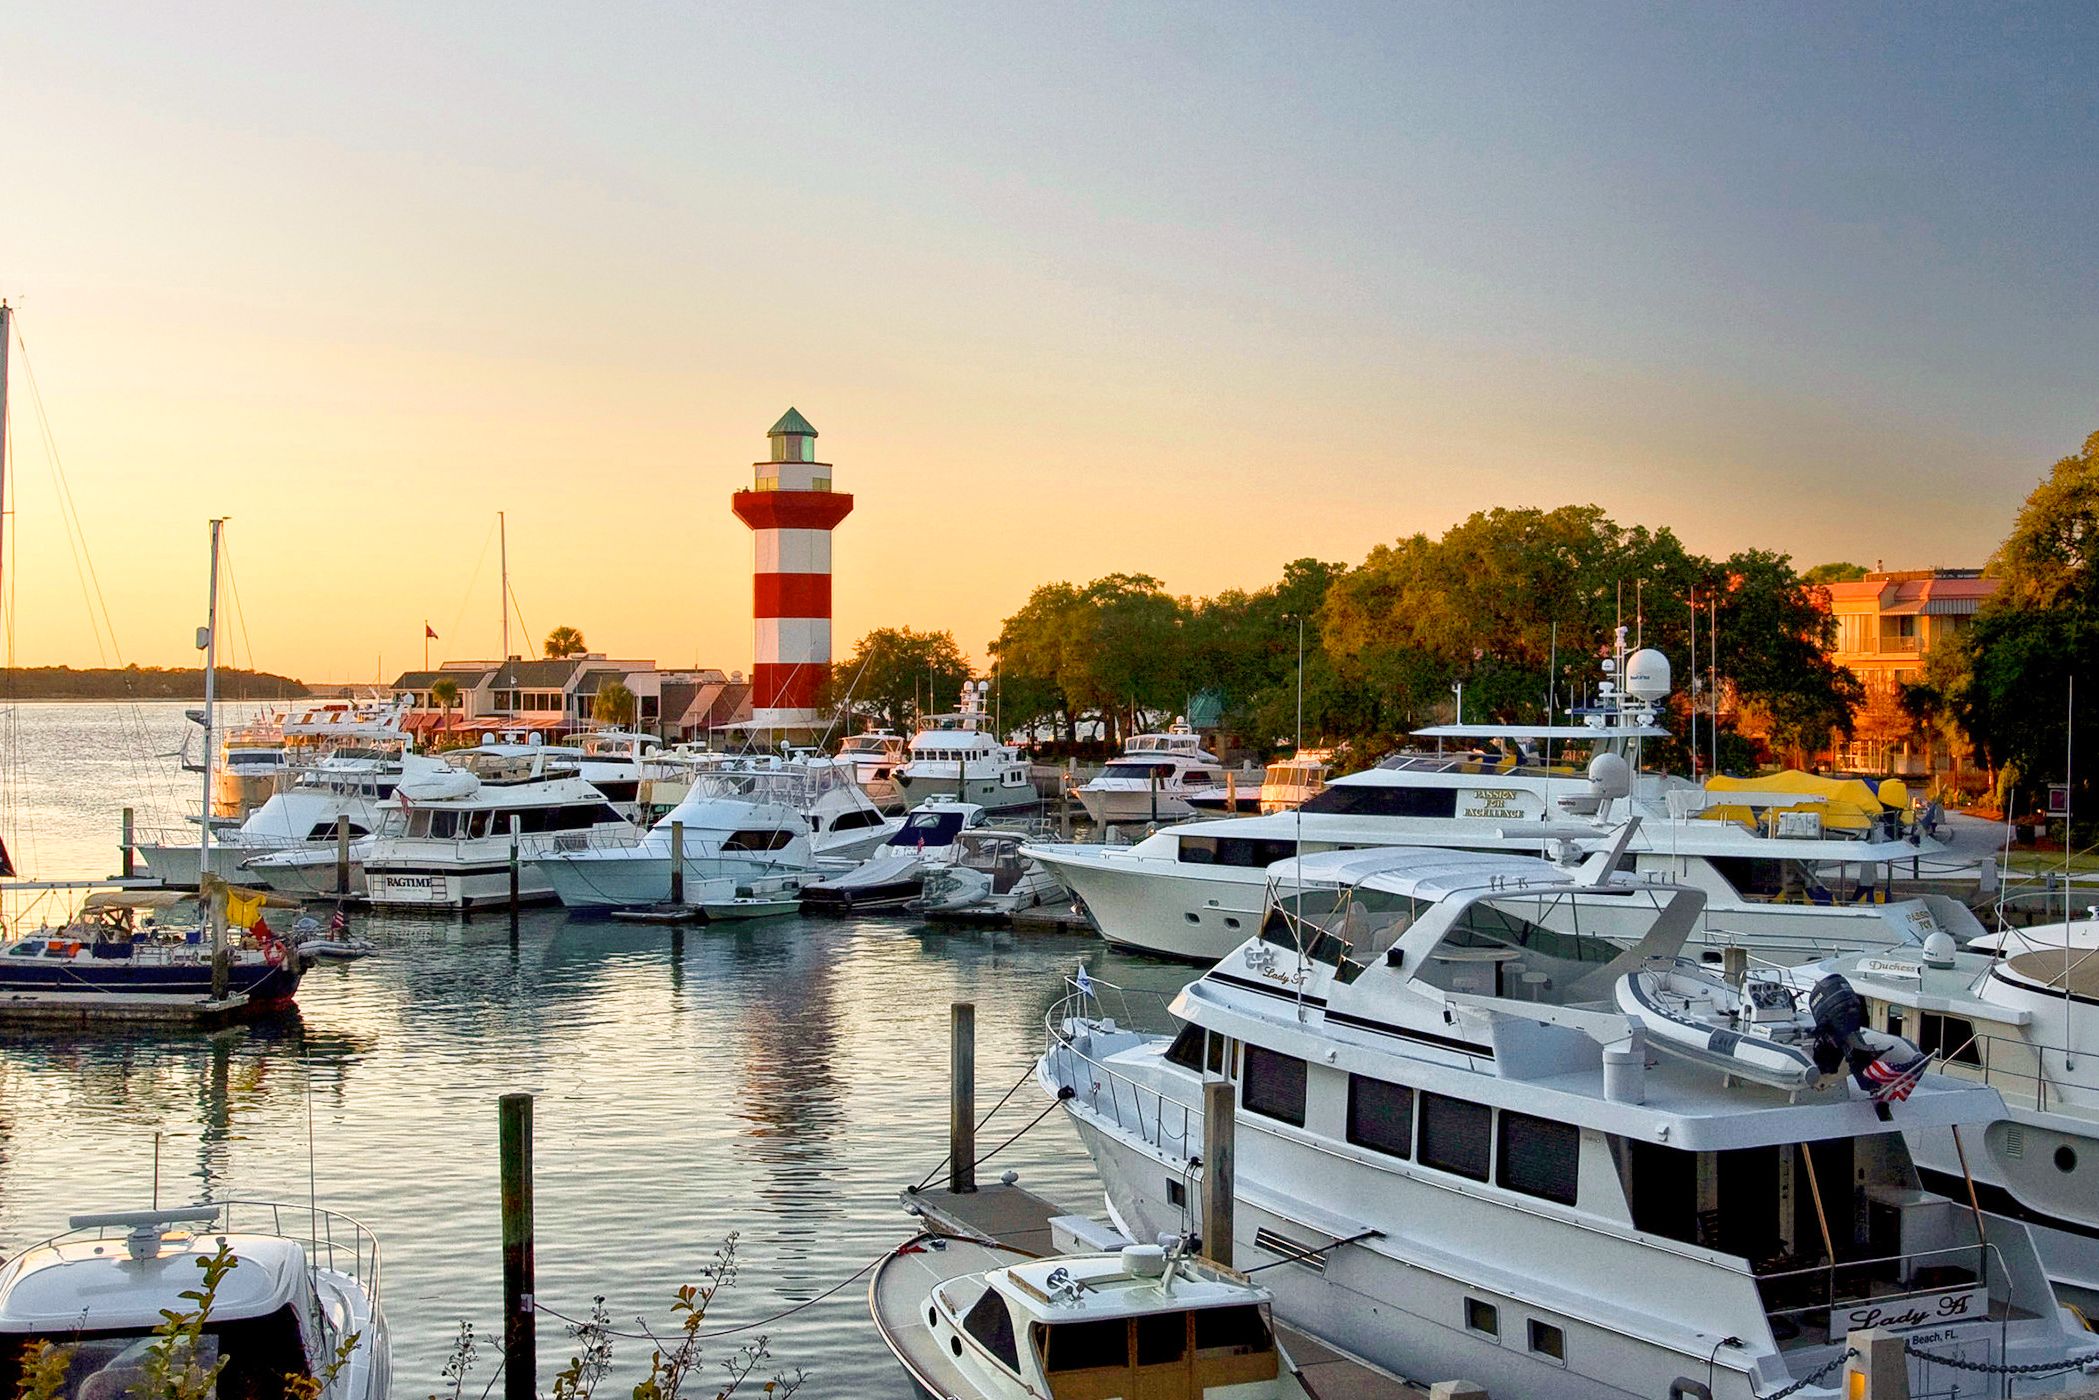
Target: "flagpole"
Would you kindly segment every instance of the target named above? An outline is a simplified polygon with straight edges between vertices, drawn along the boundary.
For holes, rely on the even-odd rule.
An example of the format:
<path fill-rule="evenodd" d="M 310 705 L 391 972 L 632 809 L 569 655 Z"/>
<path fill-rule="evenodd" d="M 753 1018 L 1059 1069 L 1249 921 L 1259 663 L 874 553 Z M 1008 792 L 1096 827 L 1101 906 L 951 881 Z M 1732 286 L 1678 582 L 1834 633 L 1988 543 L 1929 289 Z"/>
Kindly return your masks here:
<path fill-rule="evenodd" d="M 425 624 L 425 633 L 423 642 L 424 664 L 423 669 L 426 673 L 429 669 L 429 650 L 430 628 L 426 617 Z"/>

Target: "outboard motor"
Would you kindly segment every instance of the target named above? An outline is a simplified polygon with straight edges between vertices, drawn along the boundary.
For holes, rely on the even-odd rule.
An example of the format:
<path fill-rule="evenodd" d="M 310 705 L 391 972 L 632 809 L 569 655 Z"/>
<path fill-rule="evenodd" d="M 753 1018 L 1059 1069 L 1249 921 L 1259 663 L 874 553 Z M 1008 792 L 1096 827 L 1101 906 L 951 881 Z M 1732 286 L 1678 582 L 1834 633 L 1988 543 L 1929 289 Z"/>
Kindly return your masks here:
<path fill-rule="evenodd" d="M 1906 1100 L 1931 1060 L 1905 1039 L 1866 1029 L 1864 1003 L 1846 979 L 1835 973 L 1820 979 L 1810 993 L 1809 1004 L 1815 1032 L 1813 1053 L 1818 1069 L 1828 1075 L 1842 1066 L 1849 1070 L 1855 1082 L 1873 1098 L 1877 1115 L 1883 1122 L 1891 1120 L 1890 1103 Z"/>

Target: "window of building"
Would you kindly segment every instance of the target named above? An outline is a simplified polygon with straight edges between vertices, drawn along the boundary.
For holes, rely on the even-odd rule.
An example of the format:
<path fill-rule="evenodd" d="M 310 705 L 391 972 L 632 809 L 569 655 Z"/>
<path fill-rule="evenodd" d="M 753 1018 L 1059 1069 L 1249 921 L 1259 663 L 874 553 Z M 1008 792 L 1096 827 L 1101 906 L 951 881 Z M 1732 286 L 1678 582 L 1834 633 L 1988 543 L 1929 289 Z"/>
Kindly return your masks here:
<path fill-rule="evenodd" d="M 1465 1324 L 1468 1329 L 1491 1337 L 1499 1337 L 1498 1307 L 1478 1299 L 1468 1297 L 1464 1300 L 1465 1312 Z"/>
<path fill-rule="evenodd" d="M 1349 1142 L 1402 1158 L 1410 1156 L 1412 1149 L 1413 1090 L 1407 1086 L 1353 1074 L 1349 1078 L 1349 1096 L 1347 1138 Z"/>
<path fill-rule="evenodd" d="M 1506 1111 L 1502 1115 L 1499 1142 L 1498 1184 L 1511 1190 L 1566 1205 L 1576 1203 L 1581 1131 L 1573 1125 Z"/>
<path fill-rule="evenodd" d="M 1245 1052 L 1242 1104 L 1246 1110 L 1301 1127 L 1305 1121 L 1307 1066 L 1302 1060 L 1249 1044 Z"/>
<path fill-rule="evenodd" d="M 1018 1352 L 1009 1309 L 996 1290 L 988 1288 L 964 1318 L 964 1328 L 1008 1370 L 1017 1373 L 1019 1368 Z"/>
<path fill-rule="evenodd" d="M 1482 1182 L 1488 1181 L 1491 1158 L 1492 1111 L 1488 1106 L 1435 1094 L 1422 1094 L 1420 1108 L 1420 1138 L 1417 1149 L 1419 1161 L 1424 1165 Z"/>
<path fill-rule="evenodd" d="M 1533 1318 L 1528 1321 L 1528 1342 L 1530 1351 L 1561 1362 L 1565 1361 L 1564 1331 L 1559 1327 Z"/>

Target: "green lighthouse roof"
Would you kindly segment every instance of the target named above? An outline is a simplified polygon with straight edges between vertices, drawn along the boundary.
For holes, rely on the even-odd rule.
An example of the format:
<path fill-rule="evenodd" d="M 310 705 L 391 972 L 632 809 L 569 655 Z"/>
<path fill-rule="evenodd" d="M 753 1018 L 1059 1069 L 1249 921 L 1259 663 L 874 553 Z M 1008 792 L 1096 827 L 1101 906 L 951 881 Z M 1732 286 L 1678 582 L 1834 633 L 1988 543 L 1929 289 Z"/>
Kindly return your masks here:
<path fill-rule="evenodd" d="M 814 437 L 818 436 L 817 430 L 794 408 L 790 407 L 768 432 L 769 437 L 788 435 Z"/>

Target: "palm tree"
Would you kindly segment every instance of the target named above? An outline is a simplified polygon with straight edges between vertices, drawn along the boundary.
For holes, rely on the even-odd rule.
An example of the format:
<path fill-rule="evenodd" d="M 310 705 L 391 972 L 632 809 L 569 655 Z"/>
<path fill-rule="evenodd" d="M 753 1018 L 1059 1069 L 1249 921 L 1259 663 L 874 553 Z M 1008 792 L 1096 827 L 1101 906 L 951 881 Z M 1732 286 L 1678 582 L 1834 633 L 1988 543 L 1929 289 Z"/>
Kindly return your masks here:
<path fill-rule="evenodd" d="M 543 654 L 546 659 L 562 659 L 587 652 L 587 644 L 582 633 L 573 627 L 563 625 L 555 628 L 547 636 L 543 645 Z"/>
<path fill-rule="evenodd" d="M 439 704 L 442 708 L 444 718 L 441 729 L 449 731 L 449 720 L 452 707 L 459 702 L 460 692 L 457 681 L 449 677 L 441 677 L 432 684 L 429 692 L 431 700 Z"/>
<path fill-rule="evenodd" d="M 599 686 L 593 699 L 592 717 L 597 723 L 625 728 L 633 722 L 636 709 L 636 698 L 629 688 L 617 679 L 610 679 Z"/>

